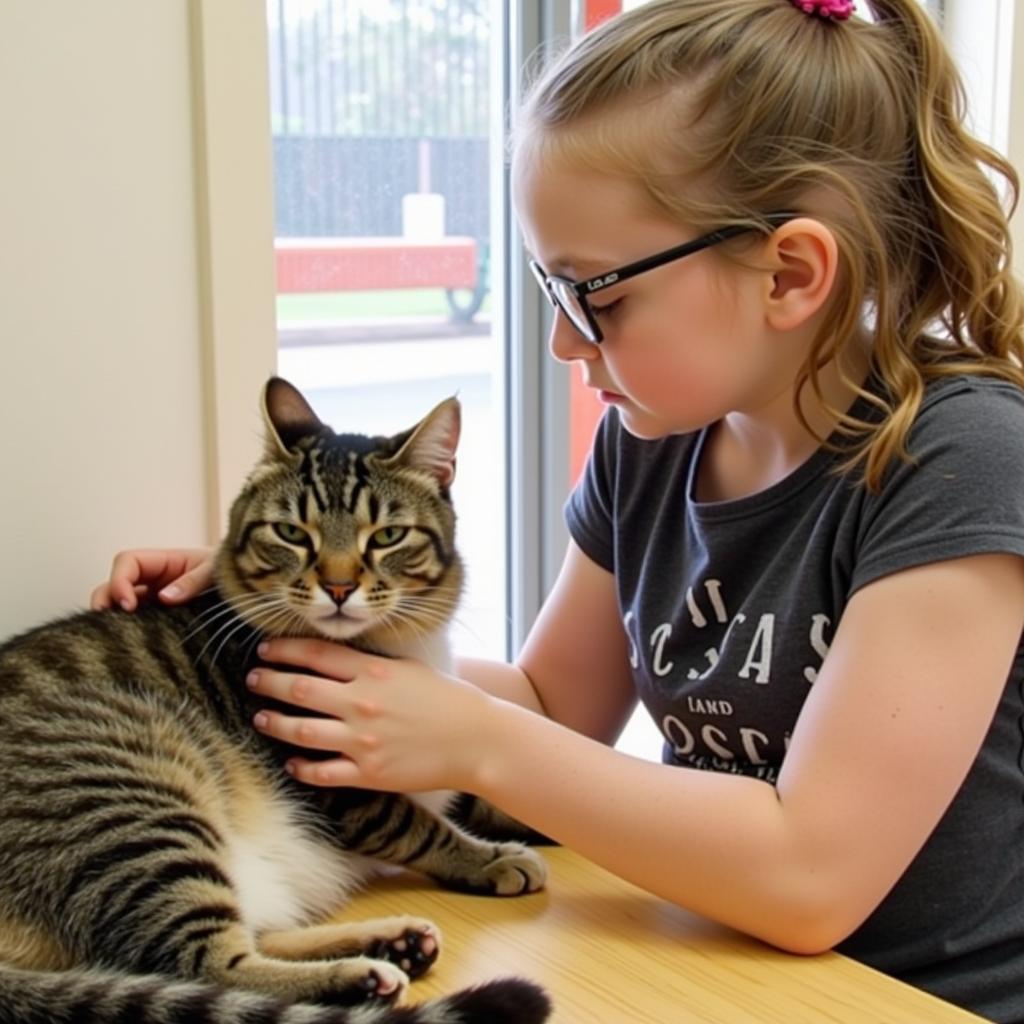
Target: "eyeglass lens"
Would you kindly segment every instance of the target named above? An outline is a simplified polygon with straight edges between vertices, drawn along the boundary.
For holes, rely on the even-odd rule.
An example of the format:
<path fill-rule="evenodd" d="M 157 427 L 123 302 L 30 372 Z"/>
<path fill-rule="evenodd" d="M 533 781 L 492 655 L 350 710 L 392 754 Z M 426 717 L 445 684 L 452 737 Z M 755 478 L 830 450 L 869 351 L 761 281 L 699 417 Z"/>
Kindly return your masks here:
<path fill-rule="evenodd" d="M 565 283 L 556 279 L 550 281 L 552 291 L 559 306 L 576 328 L 589 340 L 594 341 L 593 331 L 583 306 L 582 301 L 571 287 Z"/>
<path fill-rule="evenodd" d="M 600 336 L 595 330 L 588 316 L 583 301 L 576 293 L 570 283 L 554 278 L 549 278 L 537 262 L 530 260 L 529 266 L 541 289 L 548 297 L 554 307 L 562 312 L 576 329 L 590 342 L 597 343 Z"/>

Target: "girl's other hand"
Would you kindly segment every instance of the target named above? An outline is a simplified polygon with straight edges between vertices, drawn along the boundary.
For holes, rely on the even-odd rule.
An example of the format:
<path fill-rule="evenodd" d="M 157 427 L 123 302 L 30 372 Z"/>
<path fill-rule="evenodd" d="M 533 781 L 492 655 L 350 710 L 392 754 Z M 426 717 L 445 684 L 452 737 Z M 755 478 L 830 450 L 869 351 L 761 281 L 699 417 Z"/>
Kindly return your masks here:
<path fill-rule="evenodd" d="M 113 560 L 109 579 L 95 588 L 91 594 L 90 607 L 94 610 L 105 610 L 117 605 L 128 612 L 136 610 L 141 600 L 157 599 L 162 603 L 171 605 L 180 604 L 196 596 L 211 584 L 213 567 L 213 549 L 143 549 L 120 552 Z"/>

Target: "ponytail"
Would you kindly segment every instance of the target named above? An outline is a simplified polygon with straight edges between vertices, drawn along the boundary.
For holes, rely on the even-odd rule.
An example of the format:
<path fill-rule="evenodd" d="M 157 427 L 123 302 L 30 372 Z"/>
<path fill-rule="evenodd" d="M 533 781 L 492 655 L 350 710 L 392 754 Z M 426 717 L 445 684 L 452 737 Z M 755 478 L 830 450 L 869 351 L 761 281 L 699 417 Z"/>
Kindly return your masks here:
<path fill-rule="evenodd" d="M 903 188 L 907 214 L 895 223 L 889 278 L 877 291 L 875 360 L 883 380 L 890 383 L 891 414 L 866 449 L 867 478 L 876 483 L 892 455 L 905 453 L 905 438 L 919 406 L 925 381 L 938 376 L 971 373 L 1006 378 L 1024 388 L 1024 306 L 1020 284 L 1013 276 L 1012 238 L 1001 201 L 986 171 L 1006 182 L 1009 214 L 1016 208 L 1020 183 L 1012 165 L 965 130 L 966 100 L 959 73 L 931 18 L 914 0 L 867 0 L 878 28 L 894 36 L 905 56 L 905 77 L 913 104 Z M 928 334 L 940 323 L 945 337 L 938 343 Z"/>

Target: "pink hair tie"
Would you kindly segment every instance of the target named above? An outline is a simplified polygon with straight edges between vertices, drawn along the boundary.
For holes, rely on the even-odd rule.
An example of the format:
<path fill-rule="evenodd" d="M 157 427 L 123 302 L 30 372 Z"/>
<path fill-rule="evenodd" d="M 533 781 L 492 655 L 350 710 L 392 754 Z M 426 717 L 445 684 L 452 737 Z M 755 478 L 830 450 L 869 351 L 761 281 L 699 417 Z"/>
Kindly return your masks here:
<path fill-rule="evenodd" d="M 845 20 L 850 17 L 855 7 L 853 0 L 790 0 L 794 5 L 808 15 L 815 15 L 824 19 Z"/>

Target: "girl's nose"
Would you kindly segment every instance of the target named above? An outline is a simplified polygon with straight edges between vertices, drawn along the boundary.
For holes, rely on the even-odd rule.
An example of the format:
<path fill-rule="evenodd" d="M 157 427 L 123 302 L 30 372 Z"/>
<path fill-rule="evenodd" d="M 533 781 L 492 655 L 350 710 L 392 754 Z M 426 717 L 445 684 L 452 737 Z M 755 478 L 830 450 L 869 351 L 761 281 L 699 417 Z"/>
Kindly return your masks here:
<path fill-rule="evenodd" d="M 593 359 L 599 357 L 599 347 L 585 339 L 561 310 L 555 310 L 549 340 L 549 350 L 556 360 L 567 363 L 579 359 Z"/>

